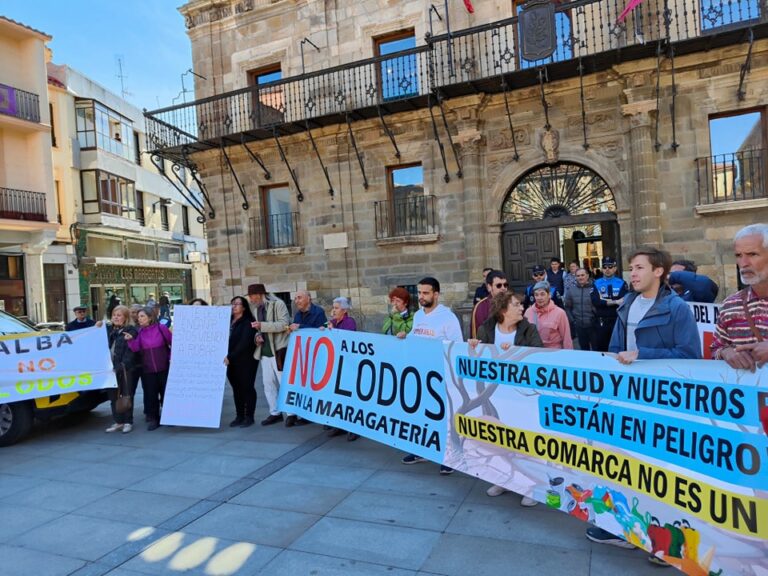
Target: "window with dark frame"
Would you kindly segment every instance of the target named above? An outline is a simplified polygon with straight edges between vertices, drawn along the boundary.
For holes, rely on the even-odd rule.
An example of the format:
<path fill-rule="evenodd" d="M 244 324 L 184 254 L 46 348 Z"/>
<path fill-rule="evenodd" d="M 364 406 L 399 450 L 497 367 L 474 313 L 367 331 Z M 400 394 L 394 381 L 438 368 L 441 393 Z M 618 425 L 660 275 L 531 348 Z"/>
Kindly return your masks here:
<path fill-rule="evenodd" d="M 705 204 L 733 200 L 747 200 L 766 197 L 768 158 L 768 120 L 765 107 L 716 115 L 709 117 L 709 128 L 711 157 L 704 159 L 698 158 L 699 182 L 708 185 L 706 190 L 700 189 L 700 202 Z"/>
<path fill-rule="evenodd" d="M 144 193 L 140 191 L 136 191 L 136 219 L 141 226 L 145 226 L 144 197 Z"/>
<path fill-rule="evenodd" d="M 418 67 L 417 59 L 415 54 L 408 54 L 385 59 L 381 61 L 377 70 L 380 97 L 382 101 L 390 101 L 419 94 Z M 373 39 L 375 56 L 385 56 L 416 47 L 415 29 L 406 29 L 378 37 Z"/>
<path fill-rule="evenodd" d="M 81 190 L 84 214 L 90 214 L 103 213 L 132 219 L 136 219 L 136 198 L 134 182 L 108 172 L 100 170 L 84 170 L 80 172 L 81 180 Z"/>
<path fill-rule="evenodd" d="M 427 233 L 429 224 L 426 202 L 427 198 L 424 194 L 423 166 L 419 163 L 387 167 L 388 211 L 387 226 L 390 236 L 402 236 Z"/>
<path fill-rule="evenodd" d="M 271 86 L 264 86 L 282 79 L 281 63 L 277 63 L 255 69 L 247 72 L 248 85 L 260 87 L 253 95 L 253 121 L 258 127 L 282 122 L 284 117 L 284 102 L 283 85 Z"/>
<path fill-rule="evenodd" d="M 140 136 L 139 132 L 135 131 L 134 130 L 133 135 L 134 140 L 135 162 L 137 165 L 141 165 L 141 143 Z"/>
<path fill-rule="evenodd" d="M 59 180 L 55 180 L 54 184 L 55 186 L 56 211 L 57 213 L 57 221 L 60 225 L 63 221 L 62 214 L 62 207 L 63 201 L 61 189 L 61 183 Z"/>
<path fill-rule="evenodd" d="M 54 111 L 53 103 L 49 103 L 49 109 L 51 132 L 51 137 L 52 147 L 56 148 L 57 146 L 56 131 Z"/>
<path fill-rule="evenodd" d="M 182 217 L 183 233 L 186 235 L 190 235 L 190 230 L 189 211 L 187 206 L 182 206 Z"/>
<path fill-rule="evenodd" d="M 169 231 L 169 216 L 168 207 L 165 203 L 161 202 L 159 206 L 160 210 L 161 222 L 161 229 L 165 231 Z"/>
<path fill-rule="evenodd" d="M 251 250 L 297 246 L 298 242 L 297 230 L 298 214 L 291 211 L 292 202 L 290 189 L 287 183 L 260 187 L 259 215 L 250 219 L 251 227 Z"/>

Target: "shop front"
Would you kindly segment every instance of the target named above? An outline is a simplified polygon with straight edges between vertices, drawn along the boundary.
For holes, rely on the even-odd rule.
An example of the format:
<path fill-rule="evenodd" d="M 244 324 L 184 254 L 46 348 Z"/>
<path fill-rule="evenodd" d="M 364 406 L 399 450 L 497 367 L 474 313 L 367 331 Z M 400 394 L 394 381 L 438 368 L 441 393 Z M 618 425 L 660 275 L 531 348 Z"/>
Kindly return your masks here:
<path fill-rule="evenodd" d="M 113 307 L 118 303 L 130 306 L 134 304 L 144 305 L 151 300 L 158 302 L 163 293 L 167 292 L 172 305 L 183 303 L 189 299 L 192 292 L 191 279 L 191 270 L 184 268 L 163 268 L 105 265 L 83 265 L 81 271 L 81 300 L 89 304 L 93 319 L 106 318 Z"/>

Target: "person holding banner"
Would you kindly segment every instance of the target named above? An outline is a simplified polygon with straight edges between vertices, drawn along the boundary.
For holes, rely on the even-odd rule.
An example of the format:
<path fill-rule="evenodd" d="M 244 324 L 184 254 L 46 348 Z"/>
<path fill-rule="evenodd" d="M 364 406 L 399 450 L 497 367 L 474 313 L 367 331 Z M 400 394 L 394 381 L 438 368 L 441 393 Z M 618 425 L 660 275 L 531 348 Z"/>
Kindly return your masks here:
<path fill-rule="evenodd" d="M 160 425 L 160 410 L 164 396 L 170 362 L 170 352 L 172 341 L 172 333 L 164 326 L 157 323 L 154 308 L 146 305 L 137 315 L 140 328 L 136 337 L 129 333 L 124 333 L 124 337 L 133 353 L 142 353 L 142 383 L 144 402 L 144 410 L 148 422 L 147 431 L 155 431 Z"/>
<path fill-rule="evenodd" d="M 255 388 L 255 380 L 259 362 L 254 358 L 256 330 L 252 326 L 254 318 L 246 299 L 240 296 L 231 299 L 231 306 L 230 329 L 227 355 L 224 359 L 224 363 L 227 367 L 227 379 L 232 387 L 236 412 L 236 418 L 230 423 L 229 427 L 251 427 L 254 423 L 255 410 L 257 399 L 257 394 Z"/>
<path fill-rule="evenodd" d="M 621 364 L 629 364 L 639 359 L 663 359 L 668 358 L 701 359 L 701 345 L 695 320 L 689 306 L 665 284 L 671 264 L 671 257 L 667 252 L 654 248 L 640 248 L 630 256 L 630 276 L 633 292 L 626 295 L 624 303 L 617 309 L 617 321 L 612 334 L 609 351 L 616 354 Z"/>
<path fill-rule="evenodd" d="M 413 328 L 408 337 L 437 338 L 457 342 L 463 342 L 463 337 L 459 321 L 455 314 L 447 307 L 439 303 L 440 287 L 439 281 L 432 277 L 425 277 L 417 283 L 418 299 L 420 308 L 414 316 Z M 426 459 L 416 454 L 408 454 L 402 458 L 401 463 L 408 465 L 426 461 Z M 440 474 L 445 475 L 453 474 L 454 470 L 448 466 L 440 465 Z"/>
<path fill-rule="evenodd" d="M 536 327 L 545 348 L 562 349 L 574 349 L 570 331 L 570 327 L 566 313 L 552 301 L 550 284 L 546 281 L 540 281 L 534 285 L 533 290 L 535 304 L 527 309 L 525 313 L 525 318 Z"/>
<path fill-rule="evenodd" d="M 473 349 L 480 343 L 494 344 L 502 350 L 507 350 L 513 346 L 544 347 L 536 327 L 524 317 L 522 297 L 511 292 L 502 292 L 493 297 L 491 305 L 491 315 L 479 328 L 477 338 L 468 340 L 469 347 Z M 492 485 L 487 491 L 487 496 L 496 497 L 510 491 L 499 485 Z M 523 495 L 521 505 L 525 507 L 531 507 L 536 506 L 537 500 Z"/>
<path fill-rule="evenodd" d="M 630 257 L 630 278 L 633 292 L 627 294 L 617 311 L 617 320 L 613 330 L 609 349 L 620 363 L 627 365 L 637 360 L 650 359 L 701 359 L 701 347 L 695 320 L 689 307 L 666 283 L 672 261 L 670 255 L 665 251 L 650 247 L 637 249 Z M 590 526 L 586 532 L 587 538 L 593 542 L 631 549 L 635 546 L 625 539 L 596 526 Z M 651 554 L 648 559 L 656 564 L 668 565 L 661 559 Z"/>
<path fill-rule="evenodd" d="M 128 334 L 136 337 L 136 329 L 131 324 L 130 309 L 122 305 L 116 305 L 112 311 L 111 324 L 108 329 L 108 341 L 117 382 L 117 388 L 108 389 L 108 393 L 114 422 L 104 432 L 111 433 L 120 431 L 124 434 L 131 432 L 133 427 L 133 399 L 138 381 L 135 368 L 136 356 L 128 345 L 123 335 Z M 117 399 L 122 396 L 127 396 L 130 400 L 130 408 L 122 413 L 117 411 Z"/>
<path fill-rule="evenodd" d="M 392 306 L 392 311 L 387 317 L 383 324 L 382 333 L 391 335 L 404 339 L 411 330 L 413 326 L 413 315 L 409 312 L 410 295 L 406 289 L 401 287 L 397 287 L 390 291 L 389 296 L 390 302 Z"/>
<path fill-rule="evenodd" d="M 333 305 L 331 313 L 331 319 L 328 326 L 329 329 L 356 331 L 357 329 L 355 320 L 349 316 L 348 312 L 351 305 L 348 298 L 341 296 L 333 300 Z M 344 434 L 344 430 L 339 428 L 329 427 L 328 437 L 333 437 Z M 358 439 L 359 435 L 353 432 L 347 432 L 347 441 L 354 441 Z"/>
<path fill-rule="evenodd" d="M 731 368 L 748 370 L 752 372 L 765 366 L 768 361 L 768 224 L 754 224 L 741 229 L 735 236 L 734 247 L 741 281 L 747 287 L 726 298 L 720 308 L 714 340 L 711 348 L 714 358 L 724 360 Z M 768 406 L 762 409 L 768 415 Z"/>

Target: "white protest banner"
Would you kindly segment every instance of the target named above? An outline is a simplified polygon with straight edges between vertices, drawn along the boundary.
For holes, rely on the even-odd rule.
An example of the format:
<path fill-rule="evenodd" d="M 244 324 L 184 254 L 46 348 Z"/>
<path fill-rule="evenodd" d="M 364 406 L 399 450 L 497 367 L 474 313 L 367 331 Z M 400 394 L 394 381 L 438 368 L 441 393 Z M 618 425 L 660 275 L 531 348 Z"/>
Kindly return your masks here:
<path fill-rule="evenodd" d="M 223 306 L 187 306 L 177 305 L 174 309 L 174 324 L 170 370 L 165 395 L 160 424 L 214 428 L 219 428 L 226 375 L 226 367 L 223 362 L 228 350 L 230 308 Z"/>
<path fill-rule="evenodd" d="M 688 302 L 690 308 L 694 315 L 697 325 L 702 346 L 703 359 L 712 359 L 710 348 L 713 342 L 714 335 L 719 313 L 719 304 L 708 303 Z"/>
<path fill-rule="evenodd" d="M 0 341 L 0 403 L 4 403 L 68 393 L 116 387 L 116 380 L 113 370 L 105 327 L 94 327 L 71 332 L 39 333 L 27 336 L 5 338 Z"/>

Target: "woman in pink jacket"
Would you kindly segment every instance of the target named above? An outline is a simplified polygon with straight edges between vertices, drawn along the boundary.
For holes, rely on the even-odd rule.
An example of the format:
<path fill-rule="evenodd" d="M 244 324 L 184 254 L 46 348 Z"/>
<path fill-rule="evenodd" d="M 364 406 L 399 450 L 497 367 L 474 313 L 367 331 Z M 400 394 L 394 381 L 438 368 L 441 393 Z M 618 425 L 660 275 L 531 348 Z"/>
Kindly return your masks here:
<path fill-rule="evenodd" d="M 534 285 L 533 292 L 535 300 L 535 305 L 528 308 L 525 313 L 525 318 L 536 327 L 545 348 L 564 349 L 573 349 L 573 345 L 570 330 L 569 322 L 565 311 L 552 302 L 550 292 L 550 284 L 546 281 L 540 281 Z"/>
<path fill-rule="evenodd" d="M 156 321 L 154 310 L 150 307 L 145 307 L 138 312 L 137 318 L 140 329 L 137 336 L 133 337 L 127 332 L 124 336 L 131 350 L 135 353 L 141 352 L 142 358 L 142 381 L 144 408 L 148 423 L 147 430 L 152 431 L 159 427 L 160 417 L 160 409 L 163 399 L 169 370 L 172 334 L 166 327 Z"/>

